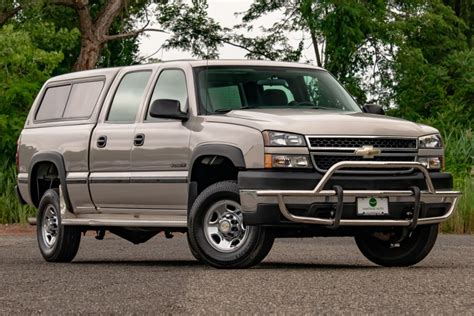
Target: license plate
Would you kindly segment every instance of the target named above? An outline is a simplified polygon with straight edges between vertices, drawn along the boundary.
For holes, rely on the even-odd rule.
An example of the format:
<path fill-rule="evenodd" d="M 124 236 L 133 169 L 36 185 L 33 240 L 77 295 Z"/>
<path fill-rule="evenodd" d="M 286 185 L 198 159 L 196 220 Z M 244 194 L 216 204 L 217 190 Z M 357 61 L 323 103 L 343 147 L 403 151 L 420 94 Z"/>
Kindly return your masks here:
<path fill-rule="evenodd" d="M 387 215 L 389 214 L 388 203 L 388 198 L 372 197 L 365 198 L 357 198 L 357 215 L 364 216 L 374 216 Z"/>

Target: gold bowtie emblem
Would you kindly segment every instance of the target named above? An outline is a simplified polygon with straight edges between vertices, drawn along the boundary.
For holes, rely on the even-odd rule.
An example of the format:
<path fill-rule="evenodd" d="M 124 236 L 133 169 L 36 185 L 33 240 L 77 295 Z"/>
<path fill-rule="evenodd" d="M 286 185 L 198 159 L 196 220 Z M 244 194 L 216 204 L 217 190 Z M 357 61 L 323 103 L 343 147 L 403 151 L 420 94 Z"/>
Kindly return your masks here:
<path fill-rule="evenodd" d="M 377 149 L 370 145 L 365 145 L 355 150 L 355 155 L 360 156 L 361 156 L 368 159 L 373 158 L 381 153 L 381 149 Z"/>

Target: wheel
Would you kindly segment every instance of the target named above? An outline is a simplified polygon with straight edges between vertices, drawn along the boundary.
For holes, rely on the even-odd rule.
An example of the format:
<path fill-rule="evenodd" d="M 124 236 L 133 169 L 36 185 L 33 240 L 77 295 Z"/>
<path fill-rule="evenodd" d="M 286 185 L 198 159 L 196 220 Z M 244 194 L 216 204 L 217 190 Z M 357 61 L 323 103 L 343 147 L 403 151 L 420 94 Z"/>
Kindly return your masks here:
<path fill-rule="evenodd" d="M 359 249 L 366 258 L 375 263 L 382 266 L 392 267 L 397 266 L 410 266 L 416 264 L 424 259 L 429 253 L 433 247 L 436 241 L 438 233 L 438 225 L 424 225 L 418 227 L 403 238 L 396 237 L 402 241 L 393 240 L 394 237 L 384 238 L 384 235 L 370 234 L 363 234 L 355 237 L 356 243 Z"/>
<path fill-rule="evenodd" d="M 80 243 L 81 232 L 77 227 L 69 226 L 62 226 L 61 223 L 59 195 L 57 189 L 50 189 L 44 193 L 39 205 L 37 217 L 37 238 L 40 251 L 45 260 L 51 262 L 69 262 L 73 260 L 78 251 Z"/>
<path fill-rule="evenodd" d="M 191 209 L 188 218 L 188 239 L 191 250 L 201 261 L 218 268 L 246 268 L 260 263 L 270 251 L 274 240 L 273 234 L 268 228 L 253 226 L 246 227 L 243 223 L 238 185 L 231 181 L 224 181 L 212 185 L 207 188 L 198 196 Z"/>

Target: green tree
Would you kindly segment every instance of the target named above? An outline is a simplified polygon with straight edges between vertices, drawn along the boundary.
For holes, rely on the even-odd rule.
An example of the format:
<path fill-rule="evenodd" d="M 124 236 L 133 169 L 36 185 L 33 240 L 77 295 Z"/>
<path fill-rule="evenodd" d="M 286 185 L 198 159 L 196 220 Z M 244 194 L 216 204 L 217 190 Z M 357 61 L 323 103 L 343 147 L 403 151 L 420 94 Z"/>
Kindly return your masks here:
<path fill-rule="evenodd" d="M 42 84 L 51 74 L 63 58 L 63 53 L 52 51 L 49 52 L 38 48 L 33 41 L 29 33 L 23 30 L 15 30 L 12 25 L 6 25 L 0 31 L 0 63 L 1 67 L 0 94 L 0 130 L 1 160 L 13 162 L 17 137 L 23 125 L 30 106 Z M 51 30 L 49 26 L 36 26 L 42 28 L 45 34 Z"/>

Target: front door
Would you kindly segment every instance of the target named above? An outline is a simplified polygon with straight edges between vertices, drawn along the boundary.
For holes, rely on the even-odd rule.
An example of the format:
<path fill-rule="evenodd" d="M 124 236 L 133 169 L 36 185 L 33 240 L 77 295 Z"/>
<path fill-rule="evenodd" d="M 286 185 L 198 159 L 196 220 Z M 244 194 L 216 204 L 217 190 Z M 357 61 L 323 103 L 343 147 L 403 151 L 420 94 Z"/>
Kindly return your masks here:
<path fill-rule="evenodd" d="M 108 110 L 107 114 L 102 116 L 92 135 L 90 157 L 90 169 L 91 173 L 89 178 L 91 197 L 97 208 L 102 211 L 113 208 L 134 208 L 130 187 L 130 179 L 131 165 L 130 161 L 137 115 L 144 98 L 145 91 L 151 74 L 151 69 L 141 71 L 134 71 L 123 74 L 115 91 L 109 108 L 104 107 L 103 111 Z"/>
<path fill-rule="evenodd" d="M 180 101 L 182 111 L 187 111 L 188 97 L 185 72 L 178 69 L 162 69 L 158 75 L 152 94 L 148 101 L 142 121 L 138 123 L 135 132 L 135 141 L 132 151 L 132 164 L 131 183 L 135 204 L 142 208 L 159 209 L 166 215 L 168 210 L 170 214 L 185 213 L 187 208 L 188 186 L 188 162 L 190 158 L 189 143 L 191 133 L 184 121 L 171 119 L 158 119 L 149 116 L 149 106 L 156 99 L 171 99 Z"/>

